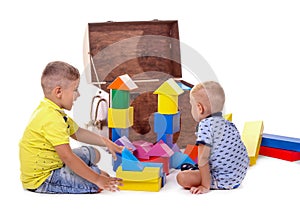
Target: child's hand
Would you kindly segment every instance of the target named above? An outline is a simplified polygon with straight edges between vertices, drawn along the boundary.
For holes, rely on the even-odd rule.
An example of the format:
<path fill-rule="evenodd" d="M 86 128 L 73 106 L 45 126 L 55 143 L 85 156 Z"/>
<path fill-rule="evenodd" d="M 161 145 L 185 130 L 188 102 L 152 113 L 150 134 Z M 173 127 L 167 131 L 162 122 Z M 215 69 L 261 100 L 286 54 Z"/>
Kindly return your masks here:
<path fill-rule="evenodd" d="M 101 189 L 107 190 L 112 192 L 119 191 L 119 187 L 117 186 L 123 186 L 122 179 L 114 177 L 105 176 L 103 175 L 99 175 L 98 182 L 97 181 L 97 186 Z"/>
<path fill-rule="evenodd" d="M 123 148 L 123 146 L 120 146 L 116 144 L 109 139 L 107 138 L 103 138 L 103 141 L 107 147 L 108 151 L 112 154 L 113 159 L 116 160 L 117 158 L 116 153 L 120 153 L 121 155 Z"/>
<path fill-rule="evenodd" d="M 208 189 L 203 186 L 198 186 L 200 187 L 192 187 L 190 188 L 190 192 L 193 194 L 203 194 L 209 192 L 209 189 Z"/>

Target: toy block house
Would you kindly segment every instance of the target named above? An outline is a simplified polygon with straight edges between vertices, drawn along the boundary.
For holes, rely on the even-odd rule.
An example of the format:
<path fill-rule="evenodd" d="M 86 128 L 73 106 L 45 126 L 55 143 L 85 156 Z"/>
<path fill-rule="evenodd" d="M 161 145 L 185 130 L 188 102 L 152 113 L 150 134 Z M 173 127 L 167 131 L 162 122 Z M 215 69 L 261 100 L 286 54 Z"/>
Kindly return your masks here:
<path fill-rule="evenodd" d="M 137 86 L 127 74 L 117 77 L 108 87 L 110 90 L 110 107 L 108 110 L 108 127 L 112 129 L 112 141 L 116 140 L 123 136 L 128 136 L 129 132 L 128 133 L 128 128 L 133 125 L 133 107 L 130 107 L 130 91 L 137 88 Z"/>
<path fill-rule="evenodd" d="M 178 96 L 184 92 L 174 80 L 174 79 L 170 78 L 161 85 L 153 94 L 158 94 L 158 112 L 154 113 L 154 131 L 157 135 L 157 141 L 163 140 L 171 149 L 173 146 L 173 134 L 180 131 L 180 113 L 178 110 Z"/>
<path fill-rule="evenodd" d="M 174 80 L 175 79 L 170 78 L 170 79 L 166 81 L 155 91 L 154 90 L 154 94 L 158 94 L 158 113 L 163 114 L 176 114 L 178 111 L 178 96 L 184 93 L 184 92 Z"/>

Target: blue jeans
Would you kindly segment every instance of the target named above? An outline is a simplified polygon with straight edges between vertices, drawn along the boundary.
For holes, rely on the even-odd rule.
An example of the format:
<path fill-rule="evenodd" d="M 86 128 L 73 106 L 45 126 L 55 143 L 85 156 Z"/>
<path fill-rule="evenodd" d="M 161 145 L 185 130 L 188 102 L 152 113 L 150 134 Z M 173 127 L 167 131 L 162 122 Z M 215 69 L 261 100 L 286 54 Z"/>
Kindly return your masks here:
<path fill-rule="evenodd" d="M 99 192 L 99 188 L 94 184 L 79 176 L 66 166 L 63 166 L 62 168 L 54 170 L 51 174 L 42 185 L 35 190 L 35 192 L 42 193 L 60 193 L 64 194 L 67 193 L 74 194 L 91 193 L 95 193 Z M 95 150 L 93 147 L 84 146 L 77 148 L 73 149 L 73 152 L 85 162 L 91 169 L 100 174 L 101 170 L 94 164 L 92 163 L 95 159 L 96 153 L 95 155 Z"/>

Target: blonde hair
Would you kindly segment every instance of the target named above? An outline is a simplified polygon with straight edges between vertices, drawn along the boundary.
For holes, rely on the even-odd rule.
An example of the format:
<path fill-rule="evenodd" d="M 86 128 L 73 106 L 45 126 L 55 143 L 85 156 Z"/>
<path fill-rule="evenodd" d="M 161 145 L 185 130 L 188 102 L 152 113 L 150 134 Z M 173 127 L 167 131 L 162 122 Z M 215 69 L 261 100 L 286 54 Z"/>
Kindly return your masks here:
<path fill-rule="evenodd" d="M 53 89 L 57 86 L 59 86 L 65 88 L 69 85 L 70 81 L 74 81 L 80 78 L 80 74 L 78 70 L 78 69 L 67 63 L 60 61 L 54 61 L 47 64 L 42 74 L 41 79 L 41 83 L 44 94 L 46 95 L 50 94 Z"/>
<path fill-rule="evenodd" d="M 191 95 L 195 98 L 196 102 L 202 102 L 206 101 L 206 105 L 211 108 L 210 109 L 211 113 L 214 113 L 222 111 L 224 106 L 225 100 L 225 94 L 223 89 L 220 84 L 214 81 L 209 81 L 201 83 L 200 83 L 194 86 L 191 91 Z"/>

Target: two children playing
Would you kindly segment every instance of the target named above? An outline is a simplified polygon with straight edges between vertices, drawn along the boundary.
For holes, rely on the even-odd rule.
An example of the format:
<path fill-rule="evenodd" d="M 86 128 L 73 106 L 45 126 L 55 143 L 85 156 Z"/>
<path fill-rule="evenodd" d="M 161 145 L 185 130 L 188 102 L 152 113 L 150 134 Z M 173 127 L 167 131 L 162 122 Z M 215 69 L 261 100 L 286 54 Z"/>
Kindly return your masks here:
<path fill-rule="evenodd" d="M 73 103 L 80 95 L 78 91 L 80 76 L 79 71 L 73 66 L 61 61 L 55 61 L 48 63 L 42 74 L 41 83 L 44 94 L 44 98 L 33 113 L 19 144 L 19 149 L 21 173 L 21 179 L 24 189 L 40 193 L 96 193 L 105 190 L 113 192 L 119 190 L 118 186 L 122 186 L 122 179 L 111 176 L 96 165 L 100 159 L 100 153 L 94 146 L 106 146 L 115 159 L 116 153 L 122 153 L 123 147 L 119 146 L 107 138 L 96 134 L 88 130 L 79 127 L 63 110 L 72 110 Z M 193 86 L 190 94 L 191 112 L 194 120 L 198 122 L 196 142 L 199 150 L 198 165 L 199 169 L 193 170 L 185 170 L 178 173 L 177 178 L 178 184 L 184 188 L 189 189 L 194 194 L 205 193 L 212 189 L 233 189 L 239 186 L 244 178 L 248 169 L 249 161 L 246 149 L 234 124 L 223 119 L 221 112 L 225 101 L 225 96 L 222 88 L 217 82 L 207 82 Z M 90 145 L 72 149 L 69 143 L 69 137 Z"/>

